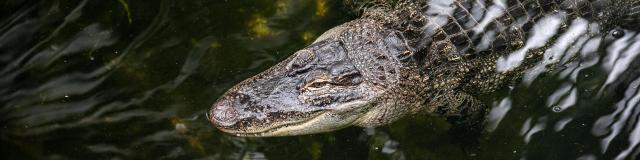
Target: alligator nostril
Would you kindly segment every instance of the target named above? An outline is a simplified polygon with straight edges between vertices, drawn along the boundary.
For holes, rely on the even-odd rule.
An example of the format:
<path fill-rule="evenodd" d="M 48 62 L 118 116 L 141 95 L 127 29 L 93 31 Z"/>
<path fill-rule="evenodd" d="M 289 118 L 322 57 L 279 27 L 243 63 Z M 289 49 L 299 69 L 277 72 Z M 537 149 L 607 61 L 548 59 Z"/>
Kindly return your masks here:
<path fill-rule="evenodd" d="M 245 103 L 249 102 L 250 98 L 248 95 L 244 94 L 237 94 L 236 97 L 237 101 L 241 104 L 247 104 Z"/>
<path fill-rule="evenodd" d="M 221 102 L 216 102 L 210 112 L 210 119 L 212 123 L 219 127 L 223 127 L 230 126 L 236 123 L 238 114 L 237 110 L 232 106 L 228 103 L 223 101 Z"/>

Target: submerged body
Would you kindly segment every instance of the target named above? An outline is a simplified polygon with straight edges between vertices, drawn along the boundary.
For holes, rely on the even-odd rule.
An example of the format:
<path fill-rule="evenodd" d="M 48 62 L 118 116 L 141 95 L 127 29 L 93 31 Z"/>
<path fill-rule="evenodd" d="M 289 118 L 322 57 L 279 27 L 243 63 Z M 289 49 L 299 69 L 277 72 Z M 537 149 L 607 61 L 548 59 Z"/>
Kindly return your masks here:
<path fill-rule="evenodd" d="M 408 1 L 388 2 L 382 0 L 371 2 L 349 2 L 363 13 L 362 17 L 334 28 L 326 32 L 310 45 L 273 67 L 233 87 L 217 100 L 209 113 L 210 121 L 222 131 L 243 136 L 283 136 L 307 134 L 331 131 L 354 125 L 366 127 L 384 125 L 408 115 L 423 112 L 442 115 L 464 126 L 481 126 L 485 111 L 484 105 L 476 97 L 491 93 L 526 76 L 533 76 L 575 59 L 575 55 L 561 55 L 571 47 L 580 47 L 591 37 L 604 37 L 611 29 L 620 28 L 638 30 L 640 0 L 609 1 L 605 0 L 500 0 L 491 1 L 477 0 Z"/>

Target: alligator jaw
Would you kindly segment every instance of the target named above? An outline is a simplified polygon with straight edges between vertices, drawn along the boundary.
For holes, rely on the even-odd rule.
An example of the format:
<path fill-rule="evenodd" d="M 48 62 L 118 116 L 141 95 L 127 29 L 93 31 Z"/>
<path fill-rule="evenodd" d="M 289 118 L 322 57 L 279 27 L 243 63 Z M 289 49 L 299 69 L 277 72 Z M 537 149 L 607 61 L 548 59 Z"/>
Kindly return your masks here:
<path fill-rule="evenodd" d="M 221 131 L 236 135 L 236 136 L 251 137 L 271 137 L 290 136 L 310 134 L 326 132 L 332 131 L 348 127 L 358 123 L 361 118 L 366 114 L 367 107 L 361 107 L 369 104 L 365 101 L 357 101 L 344 104 L 336 109 L 316 111 L 316 113 L 312 113 L 308 118 L 298 120 L 283 122 L 260 128 L 247 130 L 239 130 L 227 129 L 220 127 L 218 127 Z"/>
<path fill-rule="evenodd" d="M 316 113 L 313 114 L 313 115 L 306 119 L 302 119 L 294 121 L 280 123 L 278 124 L 274 124 L 270 126 L 262 128 L 250 130 L 242 130 L 226 129 L 222 127 L 218 127 L 221 131 L 238 136 L 249 137 L 266 137 L 285 136 L 289 136 L 286 134 L 277 134 L 276 132 L 280 131 L 287 130 L 286 128 L 294 126 L 298 126 L 314 119 L 322 114 L 324 114 L 320 112 Z"/>

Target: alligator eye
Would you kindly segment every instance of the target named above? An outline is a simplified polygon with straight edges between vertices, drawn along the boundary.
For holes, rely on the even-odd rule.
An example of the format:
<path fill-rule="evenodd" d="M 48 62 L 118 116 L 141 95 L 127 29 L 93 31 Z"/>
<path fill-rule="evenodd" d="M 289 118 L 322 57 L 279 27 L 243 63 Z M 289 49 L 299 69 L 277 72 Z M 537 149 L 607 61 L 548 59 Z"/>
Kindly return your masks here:
<path fill-rule="evenodd" d="M 331 83 L 327 81 L 316 81 L 318 82 L 313 82 L 307 85 L 307 87 L 312 88 L 321 88 L 325 86 L 330 85 Z"/>
<path fill-rule="evenodd" d="M 331 83 L 324 81 L 320 82 L 314 82 L 310 84 L 309 83 L 309 87 L 314 88 L 321 88 L 330 84 L 331 84 Z"/>
<path fill-rule="evenodd" d="M 362 82 L 361 76 L 362 78 L 362 76 L 359 72 L 355 71 L 351 71 L 353 72 L 348 72 L 344 74 L 337 77 L 335 81 L 335 83 L 341 85 L 350 86 L 354 85 L 359 84 Z"/>

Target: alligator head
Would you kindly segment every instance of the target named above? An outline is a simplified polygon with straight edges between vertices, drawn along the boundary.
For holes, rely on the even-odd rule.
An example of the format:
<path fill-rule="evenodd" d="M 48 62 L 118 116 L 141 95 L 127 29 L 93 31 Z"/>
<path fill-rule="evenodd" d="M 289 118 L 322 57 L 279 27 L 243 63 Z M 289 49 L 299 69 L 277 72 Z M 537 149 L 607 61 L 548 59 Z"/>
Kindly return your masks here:
<path fill-rule="evenodd" d="M 395 120 L 414 110 L 420 102 L 415 85 L 421 80 L 418 76 L 412 49 L 400 32 L 385 28 L 372 20 L 359 19 L 334 28 L 326 32 L 310 45 L 298 51 L 288 58 L 267 70 L 232 87 L 213 104 L 208 116 L 211 123 L 222 131 L 242 136 L 283 136 L 307 134 L 331 131 L 350 126 L 375 126 L 385 124 Z"/>

